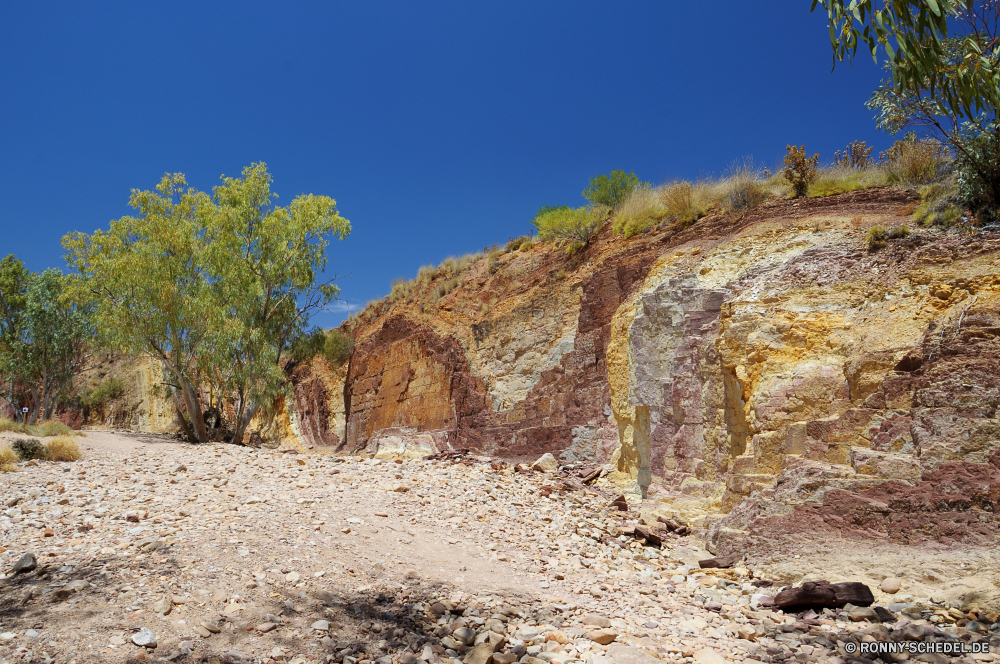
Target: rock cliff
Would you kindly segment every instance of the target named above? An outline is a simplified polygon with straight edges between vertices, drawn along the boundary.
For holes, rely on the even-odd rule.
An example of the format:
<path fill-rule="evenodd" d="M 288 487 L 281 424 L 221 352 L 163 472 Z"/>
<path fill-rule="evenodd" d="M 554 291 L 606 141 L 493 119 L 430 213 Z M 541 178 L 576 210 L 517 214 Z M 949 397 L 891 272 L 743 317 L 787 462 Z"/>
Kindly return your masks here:
<path fill-rule="evenodd" d="M 423 281 L 369 308 L 349 329 L 357 342 L 350 361 L 336 369 L 319 359 L 289 369 L 293 387 L 286 411 L 268 437 L 285 445 L 380 455 L 419 455 L 460 447 L 520 460 L 551 452 L 565 464 L 602 465 L 634 506 L 683 518 L 708 536 L 709 548 L 722 554 L 751 552 L 803 530 L 850 532 L 897 541 L 992 541 L 1000 498 L 1000 234 L 920 229 L 874 253 L 863 242 L 868 227 L 908 223 L 915 196 L 884 188 L 809 200 L 774 202 L 749 214 L 712 216 L 686 229 L 670 226 L 627 241 L 607 228 L 574 256 L 544 244 L 491 253 L 453 275 Z M 120 420 L 133 427 L 168 428 L 153 406 L 137 406 Z"/>

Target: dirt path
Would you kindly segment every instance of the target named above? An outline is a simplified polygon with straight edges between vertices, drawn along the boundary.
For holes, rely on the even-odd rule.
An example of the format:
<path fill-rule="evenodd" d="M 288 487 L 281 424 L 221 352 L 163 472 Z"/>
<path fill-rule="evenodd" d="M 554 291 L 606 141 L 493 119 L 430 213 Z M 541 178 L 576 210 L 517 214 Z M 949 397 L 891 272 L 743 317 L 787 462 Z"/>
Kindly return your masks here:
<path fill-rule="evenodd" d="M 515 473 L 509 465 L 482 459 L 398 462 L 294 455 L 215 444 L 195 446 L 150 436 L 91 431 L 81 441 L 86 458 L 73 464 L 30 462 L 0 477 L 0 571 L 10 572 L 0 580 L 0 662 L 79 662 L 172 661 L 402 663 L 493 664 L 563 664 L 652 663 L 657 658 L 704 662 L 721 653 L 730 661 L 783 661 L 804 652 L 808 661 L 834 661 L 838 638 L 852 624 L 846 615 L 825 611 L 813 625 L 757 606 L 761 595 L 744 568 L 696 573 L 695 560 L 706 555 L 688 538 L 668 539 L 660 550 L 619 535 L 623 520 L 595 490 L 570 488 L 559 475 Z M 37 557 L 37 569 L 19 575 L 9 571 L 26 552 Z M 133 645 L 148 634 L 156 638 L 156 649 Z"/>

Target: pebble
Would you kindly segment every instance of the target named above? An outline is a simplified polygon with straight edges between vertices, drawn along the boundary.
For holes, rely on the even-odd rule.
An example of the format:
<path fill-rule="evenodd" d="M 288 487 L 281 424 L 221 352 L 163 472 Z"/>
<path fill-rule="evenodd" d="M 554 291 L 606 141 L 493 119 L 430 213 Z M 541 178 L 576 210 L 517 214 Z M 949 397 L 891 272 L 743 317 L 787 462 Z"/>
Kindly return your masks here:
<path fill-rule="evenodd" d="M 137 646 L 151 648 L 157 648 L 157 643 L 156 638 L 153 632 L 147 628 L 143 627 L 131 637 L 131 642 Z"/>
<path fill-rule="evenodd" d="M 885 578 L 880 585 L 880 589 L 887 594 L 894 594 L 900 591 L 902 586 L 901 579 L 893 577 Z"/>
<path fill-rule="evenodd" d="M 16 574 L 20 574 L 30 572 L 37 568 L 37 561 L 35 555 L 29 552 L 24 554 L 16 561 L 12 567 L 12 571 Z"/>

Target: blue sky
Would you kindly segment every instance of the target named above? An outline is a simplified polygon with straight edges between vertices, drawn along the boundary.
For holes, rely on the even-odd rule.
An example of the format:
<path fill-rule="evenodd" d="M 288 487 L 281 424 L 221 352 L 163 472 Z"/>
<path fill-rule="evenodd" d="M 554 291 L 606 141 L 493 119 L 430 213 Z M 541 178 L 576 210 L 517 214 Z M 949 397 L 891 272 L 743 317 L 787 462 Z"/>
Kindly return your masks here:
<path fill-rule="evenodd" d="M 883 150 L 892 140 L 877 131 L 863 104 L 883 73 L 868 56 L 832 71 L 824 14 L 809 14 L 809 0 L 597 2 L 268 2 L 241 2 L 105 3 L 6 3 L 0 11 L 0 255 L 15 253 L 33 269 L 64 266 L 59 239 L 70 230 L 92 231 L 127 213 L 130 188 L 152 189 L 164 172 L 184 172 L 192 186 L 205 190 L 254 161 L 267 162 L 283 205 L 302 192 L 333 196 L 355 230 L 331 251 L 331 270 L 339 274 L 345 309 L 386 294 L 394 277 L 412 277 L 420 266 L 524 234 L 538 205 L 584 203 L 580 193 L 592 175 L 623 167 L 652 182 L 720 174 L 735 160 L 748 155 L 774 168 L 788 143 L 804 144 L 825 162 L 849 141 L 863 139 Z M 323 315 L 315 321 L 330 327 L 345 317 L 342 311 Z"/>

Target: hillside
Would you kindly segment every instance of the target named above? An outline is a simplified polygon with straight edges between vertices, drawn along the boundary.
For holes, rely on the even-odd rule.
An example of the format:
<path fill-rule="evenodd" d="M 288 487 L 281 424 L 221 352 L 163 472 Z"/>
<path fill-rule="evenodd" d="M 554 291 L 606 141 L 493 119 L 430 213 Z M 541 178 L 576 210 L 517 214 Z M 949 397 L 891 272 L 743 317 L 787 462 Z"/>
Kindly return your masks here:
<path fill-rule="evenodd" d="M 1000 235 L 920 227 L 878 251 L 869 251 L 864 240 L 869 227 L 907 224 L 916 205 L 915 195 L 890 189 L 872 189 L 823 198 L 778 200 L 743 215 L 714 215 L 682 230 L 674 224 L 627 240 L 606 226 L 583 250 L 571 255 L 542 243 L 520 242 L 469 261 L 451 260 L 396 289 L 343 326 L 357 341 L 349 362 L 334 369 L 319 357 L 290 369 L 295 393 L 264 440 L 305 450 L 415 457 L 461 447 L 514 460 L 533 460 L 547 451 L 577 469 L 606 465 L 607 477 L 633 504 L 689 522 L 717 551 L 750 553 L 785 533 L 807 528 L 908 542 L 991 542 L 998 489 L 1000 370 L 997 350 Z"/>

